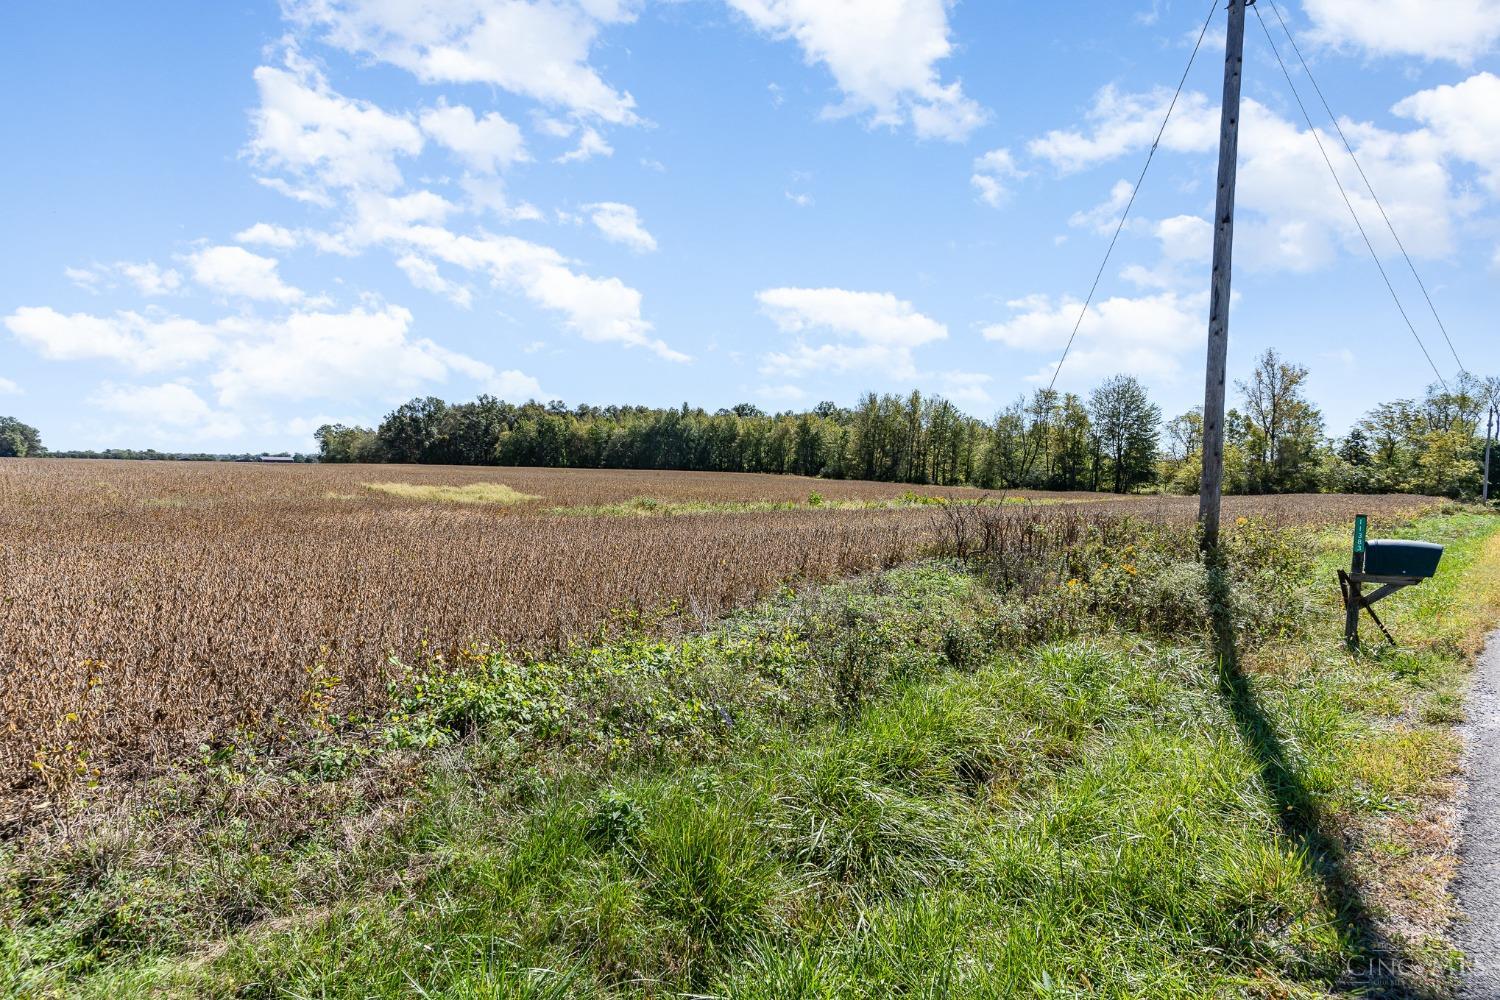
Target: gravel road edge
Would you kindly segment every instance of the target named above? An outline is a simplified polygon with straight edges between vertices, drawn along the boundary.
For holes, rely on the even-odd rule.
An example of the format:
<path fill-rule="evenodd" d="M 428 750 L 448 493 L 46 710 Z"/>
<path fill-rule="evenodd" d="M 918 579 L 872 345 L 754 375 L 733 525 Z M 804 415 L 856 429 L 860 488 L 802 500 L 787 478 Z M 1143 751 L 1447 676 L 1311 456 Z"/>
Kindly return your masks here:
<path fill-rule="evenodd" d="M 1466 957 L 1460 992 L 1462 1000 L 1500 1000 L 1500 630 L 1491 633 L 1477 664 L 1468 702 L 1468 719 L 1462 728 L 1464 737 L 1463 769 L 1467 779 L 1456 891 L 1462 915 L 1455 936 Z"/>

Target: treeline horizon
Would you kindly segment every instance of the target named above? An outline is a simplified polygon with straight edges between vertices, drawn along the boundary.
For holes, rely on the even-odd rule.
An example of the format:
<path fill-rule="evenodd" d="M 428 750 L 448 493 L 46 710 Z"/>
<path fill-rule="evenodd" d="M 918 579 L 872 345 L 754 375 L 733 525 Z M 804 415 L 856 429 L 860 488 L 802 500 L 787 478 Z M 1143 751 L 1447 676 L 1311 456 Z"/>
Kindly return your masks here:
<path fill-rule="evenodd" d="M 326 423 L 315 432 L 319 453 L 291 456 L 298 461 L 771 473 L 990 489 L 1197 492 L 1201 470 L 1201 407 L 1165 420 L 1139 380 L 1117 374 L 1084 395 L 1039 389 L 1009 404 L 988 421 L 968 415 L 940 395 L 867 393 L 851 408 L 824 401 L 810 409 L 769 413 L 748 402 L 711 412 L 704 408 L 508 402 L 486 395 L 454 405 L 432 396 L 415 398 L 392 411 L 375 428 Z M 1374 407 L 1342 437 L 1327 437 L 1321 411 L 1305 396 L 1306 369 L 1269 350 L 1260 356 L 1249 380 L 1236 383 L 1235 405 L 1226 413 L 1225 492 L 1419 493 L 1471 500 L 1481 493 L 1485 416 L 1500 397 L 1500 379 L 1462 375 L 1452 386 L 1430 385 L 1421 399 L 1400 399 Z M 47 452 L 34 428 L 0 416 L 0 455 L 154 460 L 245 461 L 280 453 L 188 454 L 129 449 Z"/>
<path fill-rule="evenodd" d="M 1084 395 L 1039 389 L 1003 408 L 989 422 L 969 415 L 941 396 L 866 393 L 852 408 L 825 401 L 808 410 L 769 413 L 748 402 L 710 412 L 706 408 L 506 402 L 489 396 L 454 405 L 432 396 L 413 399 L 392 412 L 375 428 L 329 424 L 317 430 L 321 461 L 771 473 L 991 489 L 1198 492 L 1201 471 L 1202 407 L 1164 421 L 1144 386 L 1131 375 L 1115 375 Z M 1485 416 L 1500 394 L 1500 379 L 1481 380 L 1466 374 L 1451 386 L 1431 385 L 1422 398 L 1380 403 L 1342 437 L 1327 437 L 1322 413 L 1305 395 L 1306 369 L 1269 350 L 1259 357 L 1250 379 L 1236 383 L 1237 403 L 1226 415 L 1225 491 L 1251 494 L 1295 492 L 1422 493 L 1464 499 L 1480 495 Z"/>

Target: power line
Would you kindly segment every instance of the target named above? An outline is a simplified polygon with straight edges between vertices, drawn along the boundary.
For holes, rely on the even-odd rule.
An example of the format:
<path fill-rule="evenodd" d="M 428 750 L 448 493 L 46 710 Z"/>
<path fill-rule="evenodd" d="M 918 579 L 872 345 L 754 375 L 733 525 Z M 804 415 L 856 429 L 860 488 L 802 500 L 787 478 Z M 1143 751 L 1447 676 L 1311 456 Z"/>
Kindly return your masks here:
<path fill-rule="evenodd" d="M 1099 286 L 1106 269 L 1164 135 L 1167 126 L 1179 100 L 1217 9 L 1218 0 L 1211 0 L 1208 13 L 1180 81 L 1168 107 L 1160 128 L 1150 148 L 1148 155 L 1112 237 L 1092 285 L 1073 328 L 1062 355 L 1054 369 L 1047 391 L 1049 395 L 1054 389 L 1062 367 L 1066 361 Z"/>
<path fill-rule="evenodd" d="M 1274 0 L 1268 0 L 1306 74 L 1371 196 L 1423 294 L 1461 373 L 1467 373 L 1434 303 L 1412 260 L 1400 238 L 1391 220 L 1361 165 L 1337 117 L 1331 108 L 1309 65 Z"/>
<path fill-rule="evenodd" d="M 1445 392 L 1450 391 L 1445 379 L 1436 365 L 1406 311 L 1368 235 L 1328 154 L 1316 127 L 1309 114 L 1264 19 L 1256 5 L 1253 9 L 1298 106 L 1350 214 L 1397 308 L 1421 351 Z"/>

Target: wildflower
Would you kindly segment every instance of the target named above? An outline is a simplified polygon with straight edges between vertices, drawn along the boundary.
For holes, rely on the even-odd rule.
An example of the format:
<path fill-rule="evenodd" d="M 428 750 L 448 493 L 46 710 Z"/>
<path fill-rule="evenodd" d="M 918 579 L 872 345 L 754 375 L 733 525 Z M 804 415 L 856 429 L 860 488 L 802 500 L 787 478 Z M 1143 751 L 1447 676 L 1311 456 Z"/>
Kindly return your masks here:
<path fill-rule="evenodd" d="M 1236 519 L 1236 525 L 1242 527 L 1248 524 L 1249 522 L 1248 518 L 1244 516 L 1241 516 Z"/>

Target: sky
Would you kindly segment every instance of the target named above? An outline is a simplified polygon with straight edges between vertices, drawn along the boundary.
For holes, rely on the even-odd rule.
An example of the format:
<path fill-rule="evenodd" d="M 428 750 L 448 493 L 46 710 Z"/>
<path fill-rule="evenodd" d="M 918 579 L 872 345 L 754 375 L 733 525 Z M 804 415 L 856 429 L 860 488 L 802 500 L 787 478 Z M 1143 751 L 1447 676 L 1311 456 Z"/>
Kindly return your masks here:
<path fill-rule="evenodd" d="M 0 9 L 0 131 L 11 137 L 0 160 L 0 411 L 38 427 L 52 449 L 127 447 L 210 451 L 313 450 L 312 430 L 328 421 L 370 425 L 411 396 L 722 407 L 748 401 L 772 411 L 854 401 L 865 391 L 936 392 L 981 418 L 1049 381 L 1210 6 L 1198 0 L 313 0 L 156 0 L 152 4 L 62 0 Z M 1457 361 L 1266 1 L 1258 4 L 1407 312 L 1443 377 L 1500 370 L 1500 0 L 1278 0 L 1279 8 L 1438 309 Z M 1229 375 L 1240 379 L 1268 346 L 1310 369 L 1309 390 L 1336 434 L 1380 401 L 1421 394 L 1436 377 L 1391 299 L 1252 11 L 1247 31 Z M 1140 378 L 1168 417 L 1201 403 L 1225 17 L 1222 2 L 1057 387 L 1081 393 L 1120 371 Z"/>

